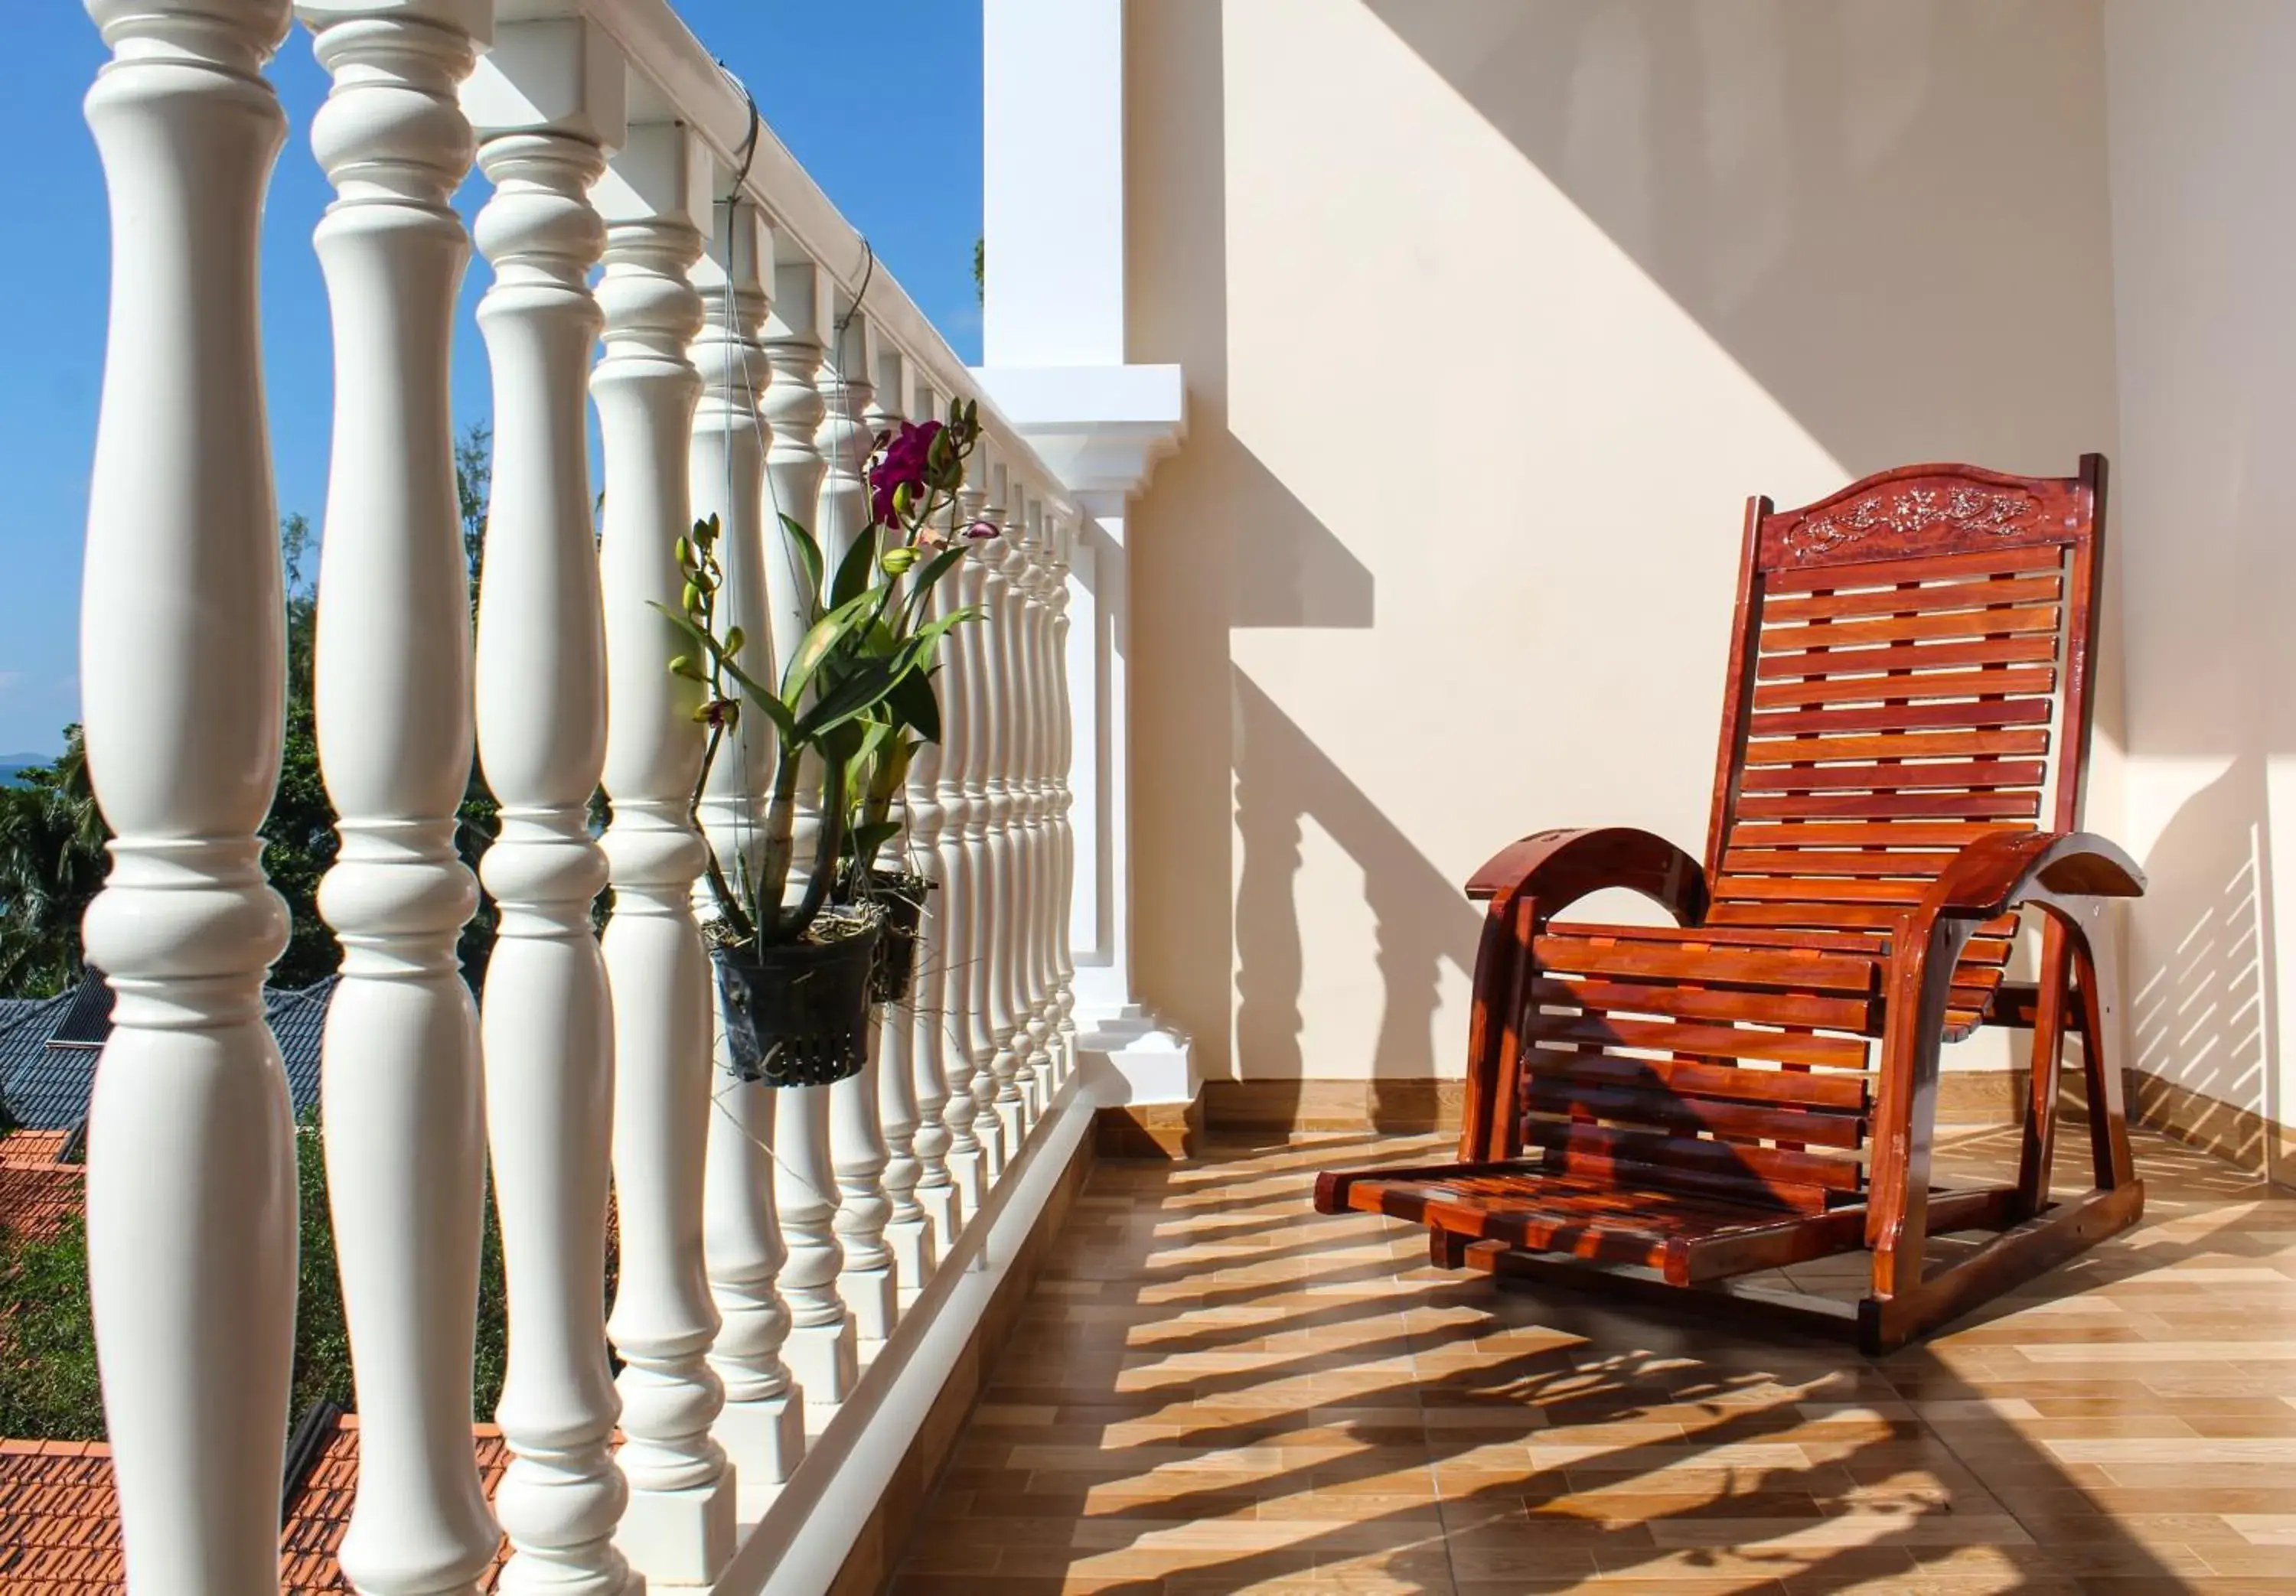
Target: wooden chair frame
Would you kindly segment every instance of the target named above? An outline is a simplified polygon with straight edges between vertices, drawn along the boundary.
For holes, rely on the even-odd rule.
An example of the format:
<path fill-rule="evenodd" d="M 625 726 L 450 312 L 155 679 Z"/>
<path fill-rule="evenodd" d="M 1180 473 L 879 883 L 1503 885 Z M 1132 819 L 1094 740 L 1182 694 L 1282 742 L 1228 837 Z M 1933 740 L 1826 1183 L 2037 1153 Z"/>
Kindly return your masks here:
<path fill-rule="evenodd" d="M 2144 1190 L 2133 1169 L 2115 1045 L 2122 997 L 2110 901 L 2143 893 L 2143 874 L 2117 846 L 2076 828 L 2091 719 L 2089 658 L 2096 631 L 2105 462 L 2091 454 L 2075 479 L 2019 479 L 1964 466 L 1917 465 L 1866 479 L 1815 504 L 1781 515 L 1764 497 L 1750 502 L 1706 862 L 1633 829 L 1546 831 L 1509 846 L 1473 874 L 1466 892 L 1488 905 L 1473 984 L 1466 1103 L 1456 1164 L 1323 1173 L 1316 1189 L 1319 1211 L 1369 1210 L 1424 1223 L 1437 1264 L 1500 1273 L 1703 1291 L 1848 1332 L 1870 1354 L 1886 1351 L 2054 1265 L 2141 1217 Z M 2046 830 L 1979 825 L 1948 854 L 1906 855 L 1892 837 L 1865 873 L 1889 872 L 1903 913 L 1841 916 L 1870 929 L 1871 953 L 1844 936 L 1750 931 L 1767 991 L 1689 983 L 1674 994 L 1676 1026 L 1612 1025 L 1595 1033 L 1698 1040 L 1723 1033 L 1679 1024 L 1683 1012 L 1789 1028 L 1726 1033 L 1795 1041 L 1792 1021 L 1811 1017 L 1790 971 L 1872 969 L 1861 1035 L 1880 1044 L 1875 1093 L 1838 1110 L 1871 1149 L 1864 1191 L 1823 1191 L 1773 1209 L 1745 1199 L 1748 1160 L 1831 1181 L 1835 1166 L 1808 1158 L 1793 1137 L 1820 1121 L 1800 1108 L 1773 1115 L 1744 1100 L 1745 1069 L 1713 1069 L 1666 1040 L 1628 1041 L 1643 1057 L 1559 1055 L 1570 1067 L 1558 1141 L 1526 1158 L 1526 1088 L 1546 1078 L 1525 1071 L 1542 959 L 1564 909 L 1595 891 L 1627 888 L 1659 904 L 1682 929 L 1707 926 L 1743 814 L 1757 678 L 1778 674 L 1763 614 L 1775 580 L 1824 596 L 1849 589 L 1846 612 L 1874 612 L 1932 574 L 2005 565 L 2008 549 L 2036 571 L 2040 551 L 2062 551 L 2054 793 Z M 1941 1046 L 1982 1023 L 2031 1029 L 2033 1065 L 2015 1182 L 1959 1191 L 1931 1185 Z M 1854 767 L 1874 789 L 1842 814 L 2013 813 L 2016 805 L 1970 801 L 2042 765 L 1884 762 Z M 2063 1039 L 2081 1034 L 2094 1188 L 2062 1202 L 2050 1191 Z M 1857 1303 L 1753 1288 L 1737 1276 L 1861 1248 L 1871 1251 L 1870 1294 Z M 1669 1108 L 1645 1079 L 1611 1092 L 1578 1076 L 1632 1064 L 1661 1080 L 1731 1076 L 1733 1102 L 1685 1097 Z M 2043 915 L 2037 981 L 2004 982 L 2001 919 L 2026 908 Z M 2004 602 L 1963 603 L 1964 633 L 2038 613 L 2007 609 L 2037 583 L 1995 577 Z M 1660 1108 L 1670 1142 L 1601 1127 L 1610 1101 Z M 1974 690 L 1939 711 L 2030 708 L 1988 689 L 2019 667 L 1980 664 Z M 1948 1267 L 1926 1269 L 1931 1237 L 1972 1229 L 1998 1233 Z M 1898 792 L 1941 770 L 1967 770 L 1970 790 L 1909 801 Z M 1821 651 L 1792 656 L 1816 672 L 1854 658 Z M 1701 973 L 1699 945 L 1687 944 L 1669 967 Z M 1808 1074 L 1779 1075 L 1785 1092 L 1816 1094 Z M 1757 968 L 1741 946 L 1719 979 Z M 1992 962 L 1964 963 L 1981 932 Z M 1977 646 L 1932 656 L 1955 667 Z M 1871 505 L 1923 506 L 1895 519 Z M 1923 822 L 1907 838 L 1955 831 Z M 1835 850 L 1777 859 L 1841 860 Z M 1762 745 L 1786 758 L 1802 744 Z M 1971 515 L 1924 515 L 1968 503 Z"/>

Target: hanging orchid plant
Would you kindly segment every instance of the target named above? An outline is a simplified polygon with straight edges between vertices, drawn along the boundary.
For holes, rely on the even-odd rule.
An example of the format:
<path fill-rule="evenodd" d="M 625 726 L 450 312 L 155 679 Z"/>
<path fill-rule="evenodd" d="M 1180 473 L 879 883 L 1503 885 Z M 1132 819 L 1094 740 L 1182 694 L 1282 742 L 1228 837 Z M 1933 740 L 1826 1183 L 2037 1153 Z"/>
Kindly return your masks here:
<path fill-rule="evenodd" d="M 730 1019 L 738 1008 L 782 1027 L 748 1048 L 751 1065 L 775 1079 L 838 1078 L 857 1068 L 859 1014 L 816 1017 L 836 1035 L 833 1046 L 758 1011 L 771 994 L 781 1005 L 818 1006 L 824 982 L 793 978 L 801 957 L 774 957 L 872 937 L 883 916 L 865 888 L 866 864 L 898 829 L 890 813 L 917 748 L 941 734 L 934 679 L 939 642 L 974 613 L 962 608 L 928 616 L 928 598 L 978 539 L 996 533 L 987 522 L 948 530 L 979 432 L 976 405 L 958 401 L 946 421 L 908 424 L 875 440 L 867 472 L 873 515 L 832 572 L 809 529 L 785 513 L 779 521 L 804 583 L 808 628 L 773 683 L 757 679 L 740 662 L 746 639 L 740 626 L 718 626 L 718 597 L 724 585 L 718 520 L 699 520 L 676 549 L 685 584 L 678 610 L 658 605 L 689 644 L 668 667 L 705 690 L 695 716 L 709 727 L 705 756 L 692 802 L 698 812 L 712 766 L 743 716 L 761 716 L 772 725 L 777 756 L 754 874 L 745 856 L 735 859 L 732 876 L 712 851 L 707 867 L 716 911 L 709 927 Z M 808 795 L 820 821 L 793 904 L 798 817 Z M 775 1070 L 776 1049 L 806 1068 Z M 734 1036 L 734 1068 L 742 1071 L 744 1045 Z"/>

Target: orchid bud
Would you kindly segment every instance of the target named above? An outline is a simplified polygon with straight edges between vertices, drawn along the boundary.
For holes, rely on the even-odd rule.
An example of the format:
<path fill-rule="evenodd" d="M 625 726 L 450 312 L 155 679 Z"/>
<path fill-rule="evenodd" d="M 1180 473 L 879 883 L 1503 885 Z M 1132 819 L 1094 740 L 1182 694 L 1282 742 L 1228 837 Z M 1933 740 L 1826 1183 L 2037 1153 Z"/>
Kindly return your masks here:
<path fill-rule="evenodd" d="M 746 636 L 742 627 L 736 626 L 729 629 L 724 640 L 724 648 L 727 653 L 738 653 L 742 646 Z"/>
<path fill-rule="evenodd" d="M 914 548 L 904 546 L 888 549 L 880 559 L 881 569 L 890 577 L 898 577 L 908 571 L 915 563 L 918 552 Z"/>

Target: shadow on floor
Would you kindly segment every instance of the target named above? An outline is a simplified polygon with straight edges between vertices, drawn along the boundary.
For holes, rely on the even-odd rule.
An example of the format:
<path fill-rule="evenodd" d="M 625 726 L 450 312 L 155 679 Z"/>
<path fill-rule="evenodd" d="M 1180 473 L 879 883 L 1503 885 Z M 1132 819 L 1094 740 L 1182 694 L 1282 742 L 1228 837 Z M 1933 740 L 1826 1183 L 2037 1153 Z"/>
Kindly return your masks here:
<path fill-rule="evenodd" d="M 2153 1198 L 2146 1222 L 1926 1344 L 1872 1361 L 1832 1343 L 1712 1322 L 1697 1312 L 1621 1308 L 1583 1290 L 1529 1291 L 1427 1268 L 1420 1231 L 1361 1215 L 1315 1216 L 1307 1198 L 1315 1167 L 1364 1158 L 1358 1138 L 1306 1139 L 1283 1149 L 1218 1144 L 1194 1163 L 1098 1167 L 947 1471 L 894 1588 L 907 1596 L 1105 1592 L 1666 1591 L 1675 1592 L 2287 1591 L 2296 1489 L 2285 1466 L 2296 1433 L 2296 1197 L 2150 1135 L 2138 1152 Z M 1966 1136 L 1940 1153 L 1940 1167 L 1970 1174 L 2014 1158 L 2013 1132 Z M 1397 1160 L 1423 1156 L 1432 1139 L 1389 1140 Z"/>

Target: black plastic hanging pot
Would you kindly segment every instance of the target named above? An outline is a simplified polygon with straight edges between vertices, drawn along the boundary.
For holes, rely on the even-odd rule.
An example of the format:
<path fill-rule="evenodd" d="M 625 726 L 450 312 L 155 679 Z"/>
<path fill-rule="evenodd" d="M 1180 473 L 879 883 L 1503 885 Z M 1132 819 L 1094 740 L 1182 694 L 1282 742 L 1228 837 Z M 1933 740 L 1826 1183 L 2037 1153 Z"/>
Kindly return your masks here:
<path fill-rule="evenodd" d="M 829 1085 L 858 1076 L 865 1064 L 872 1013 L 872 985 L 882 939 L 874 924 L 828 943 L 713 949 L 731 1071 L 737 1079 L 780 1087 Z"/>
<path fill-rule="evenodd" d="M 917 947 L 926 896 L 938 884 L 922 876 L 873 869 L 870 872 L 872 901 L 882 909 L 884 916 L 870 986 L 873 1003 L 893 1003 L 906 1000 L 914 978 Z"/>

